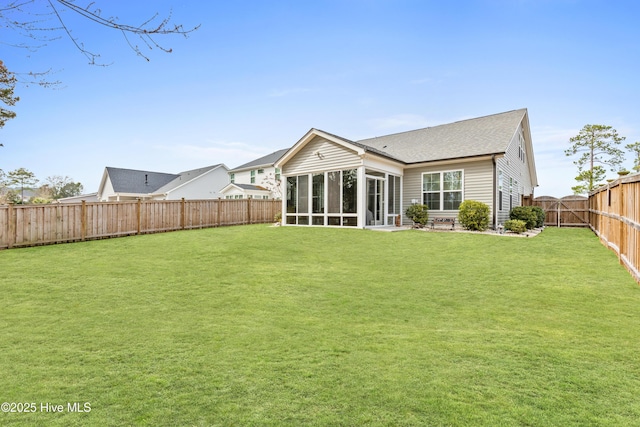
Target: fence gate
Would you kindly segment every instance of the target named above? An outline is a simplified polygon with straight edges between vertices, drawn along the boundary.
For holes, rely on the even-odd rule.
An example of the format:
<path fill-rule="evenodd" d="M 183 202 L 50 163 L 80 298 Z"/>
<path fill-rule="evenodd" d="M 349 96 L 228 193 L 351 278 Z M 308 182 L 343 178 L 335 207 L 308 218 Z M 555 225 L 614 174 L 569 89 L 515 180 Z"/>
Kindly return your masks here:
<path fill-rule="evenodd" d="M 531 205 L 541 207 L 545 212 L 545 226 L 568 227 L 589 227 L 589 201 L 587 197 L 571 195 L 559 199 L 548 196 L 537 197 L 532 201 Z"/>

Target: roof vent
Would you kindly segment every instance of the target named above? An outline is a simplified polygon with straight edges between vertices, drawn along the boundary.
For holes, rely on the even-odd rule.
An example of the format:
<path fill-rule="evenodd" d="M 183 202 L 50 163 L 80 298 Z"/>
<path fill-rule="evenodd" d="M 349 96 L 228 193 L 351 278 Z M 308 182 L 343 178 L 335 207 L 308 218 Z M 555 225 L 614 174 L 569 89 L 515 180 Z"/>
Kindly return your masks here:
<path fill-rule="evenodd" d="M 147 185 L 149 185 L 148 180 L 148 174 L 145 174 L 145 185 L 149 186 Z"/>

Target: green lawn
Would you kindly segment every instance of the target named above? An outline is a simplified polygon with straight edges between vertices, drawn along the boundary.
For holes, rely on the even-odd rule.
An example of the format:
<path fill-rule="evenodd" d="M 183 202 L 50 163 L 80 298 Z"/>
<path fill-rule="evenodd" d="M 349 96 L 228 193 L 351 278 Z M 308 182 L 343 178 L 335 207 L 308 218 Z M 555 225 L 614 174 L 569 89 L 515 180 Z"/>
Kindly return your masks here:
<path fill-rule="evenodd" d="M 0 413 L 0 425 L 119 425 L 180 426 L 245 425 L 496 426 L 640 425 L 640 287 L 590 231 L 583 229 L 547 229 L 535 238 L 513 238 L 463 233 L 377 232 L 362 230 L 282 227 L 260 225 L 179 232 L 4 251 L 0 252 L 0 402 L 35 403 L 36 413 Z M 91 412 L 69 412 L 68 404 L 88 402 Z M 61 403 L 63 412 L 42 412 Z"/>

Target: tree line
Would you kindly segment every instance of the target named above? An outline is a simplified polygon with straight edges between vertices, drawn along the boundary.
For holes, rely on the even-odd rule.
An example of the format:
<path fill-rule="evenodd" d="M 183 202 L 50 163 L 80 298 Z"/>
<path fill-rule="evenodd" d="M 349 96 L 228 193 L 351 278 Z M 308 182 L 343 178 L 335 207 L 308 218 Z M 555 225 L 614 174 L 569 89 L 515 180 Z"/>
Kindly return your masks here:
<path fill-rule="evenodd" d="M 580 155 L 574 163 L 578 168 L 578 174 L 575 179 L 579 184 L 571 188 L 575 194 L 586 194 L 604 183 L 607 175 L 607 167 L 612 172 L 616 172 L 620 175 L 625 175 L 631 172 L 620 168 L 625 159 L 625 152 L 619 147 L 626 138 L 618 134 L 617 130 L 608 125 L 586 124 L 575 137 L 570 138 L 571 147 L 564 152 L 566 156 Z M 633 155 L 633 170 L 640 173 L 640 141 L 623 146 Z"/>
<path fill-rule="evenodd" d="M 80 195 L 83 190 L 83 185 L 79 182 L 75 182 L 69 177 L 56 175 L 47 177 L 43 184 L 36 177 L 34 173 L 24 168 L 20 168 L 6 173 L 0 169 L 0 204 L 24 204 L 28 203 L 39 204 L 43 204 L 50 203 L 58 199 Z"/>

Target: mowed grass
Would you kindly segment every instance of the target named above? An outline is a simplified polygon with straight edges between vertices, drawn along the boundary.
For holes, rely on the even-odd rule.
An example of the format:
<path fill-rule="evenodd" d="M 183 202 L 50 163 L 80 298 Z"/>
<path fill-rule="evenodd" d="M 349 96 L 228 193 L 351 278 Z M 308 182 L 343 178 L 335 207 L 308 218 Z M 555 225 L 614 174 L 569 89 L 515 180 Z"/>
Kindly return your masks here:
<path fill-rule="evenodd" d="M 591 232 L 583 229 L 547 229 L 535 238 L 512 238 L 474 234 L 409 232 L 385 233 L 362 230 L 282 227 L 260 225 L 179 232 L 0 252 L 0 402 L 37 403 L 37 413 L 0 413 L 1 425 L 298 426 L 417 426 L 502 426 L 638 425 L 640 416 L 640 288 Z M 67 403 L 90 403 L 90 412 L 69 413 Z M 45 403 L 65 405 L 62 413 L 41 412 Z"/>

